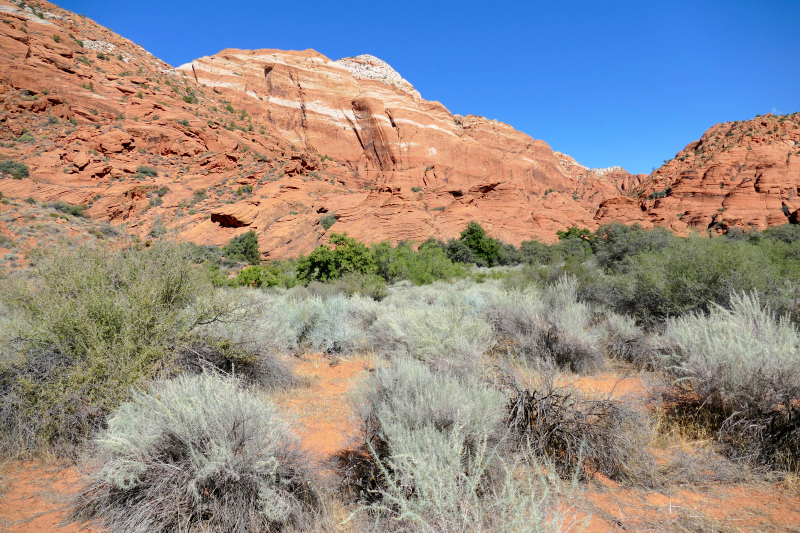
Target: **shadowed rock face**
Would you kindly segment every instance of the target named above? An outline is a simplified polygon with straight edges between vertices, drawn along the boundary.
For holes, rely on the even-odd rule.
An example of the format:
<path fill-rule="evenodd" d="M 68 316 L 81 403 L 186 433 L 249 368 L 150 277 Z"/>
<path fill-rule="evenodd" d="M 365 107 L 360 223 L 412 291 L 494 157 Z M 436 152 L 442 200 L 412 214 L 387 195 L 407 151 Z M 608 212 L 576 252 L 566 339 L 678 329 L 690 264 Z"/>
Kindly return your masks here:
<path fill-rule="evenodd" d="M 718 124 L 707 130 L 700 140 L 690 144 L 648 177 L 632 193 L 632 198 L 607 200 L 601 206 L 595 219 L 600 223 L 611 221 L 638 222 L 644 226 L 665 226 L 679 233 L 701 230 L 719 234 L 733 227 L 760 229 L 789 222 L 798 223 L 800 203 L 798 196 L 800 181 L 800 113 L 783 116 L 768 115 L 747 121 Z"/>
<path fill-rule="evenodd" d="M 634 176 L 617 167 L 593 170 L 506 124 L 480 117 L 454 115 L 438 102 L 427 101 L 387 63 L 368 55 L 333 61 L 314 51 L 225 50 L 174 69 L 110 30 L 44 1 L 28 2 L 28 9 L 0 0 L 0 157 L 26 163 L 31 177 L 19 180 L 0 174 L 0 191 L 7 196 L 89 205 L 88 216 L 126 227 L 127 231 L 146 239 L 155 224 L 168 228 L 172 238 L 219 245 L 240 233 L 254 229 L 267 259 L 291 258 L 327 241 L 327 233 L 344 231 L 366 242 L 456 237 L 472 219 L 482 224 L 491 235 L 516 244 L 527 239 L 556 240 L 555 231 L 572 226 L 593 228 L 612 220 L 666 225 L 679 232 L 691 227 L 777 224 L 796 214 L 797 159 L 785 142 L 797 142 L 795 120 L 767 117 L 735 126 L 734 140 L 719 125 L 651 176 Z M 327 232 L 318 221 L 332 213 L 338 220 Z"/>

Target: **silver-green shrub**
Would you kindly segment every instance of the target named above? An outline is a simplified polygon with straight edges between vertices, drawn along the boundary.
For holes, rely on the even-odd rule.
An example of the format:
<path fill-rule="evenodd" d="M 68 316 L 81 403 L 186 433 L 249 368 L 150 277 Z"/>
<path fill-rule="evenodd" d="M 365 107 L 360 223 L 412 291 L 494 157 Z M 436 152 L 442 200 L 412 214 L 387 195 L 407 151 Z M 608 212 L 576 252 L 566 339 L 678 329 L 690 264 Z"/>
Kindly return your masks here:
<path fill-rule="evenodd" d="M 369 298 L 355 294 L 350 297 L 338 294 L 327 298 L 312 297 L 304 301 L 302 306 L 304 329 L 300 342 L 310 350 L 348 355 L 363 350 L 367 347 L 368 339 L 367 329 L 375 317 L 376 302 Z"/>
<path fill-rule="evenodd" d="M 76 499 L 72 519 L 81 522 L 89 521 L 115 532 L 129 533 L 223 531 L 230 532 L 277 531 L 288 525 L 307 526 L 319 500 L 306 459 L 290 424 L 281 419 L 274 406 L 256 393 L 241 388 L 237 381 L 212 375 L 184 376 L 154 385 L 150 392 L 137 392 L 110 417 L 107 428 L 97 436 L 95 442 L 103 466 Z"/>
<path fill-rule="evenodd" d="M 360 492 L 363 512 L 372 517 L 376 529 L 387 531 L 459 532 L 464 531 L 531 532 L 558 531 L 562 521 L 551 488 L 559 482 L 555 477 L 547 478 L 536 466 L 524 461 L 521 455 L 509 455 L 504 426 L 506 398 L 503 393 L 482 382 L 477 375 L 455 375 L 434 370 L 428 365 L 410 357 L 396 357 L 389 365 L 378 368 L 356 397 L 364 430 L 368 465 L 349 465 L 345 479 Z"/>
<path fill-rule="evenodd" d="M 408 357 L 397 357 L 388 365 L 378 367 L 363 388 L 360 404 L 364 410 L 361 419 L 378 422 L 388 442 L 392 441 L 395 430 L 401 433 L 406 428 L 434 427 L 441 431 L 448 431 L 459 426 L 463 439 L 476 440 L 482 435 L 495 430 L 502 418 L 505 399 L 502 393 L 481 382 L 478 375 L 458 377 L 431 369 L 428 365 Z"/>
<path fill-rule="evenodd" d="M 658 366 L 655 360 L 655 351 L 650 339 L 636 324 L 634 318 L 609 312 L 605 316 L 605 321 L 602 332 L 602 343 L 609 358 L 633 363 L 635 367 L 653 370 Z"/>
<path fill-rule="evenodd" d="M 206 309 L 204 313 L 209 318 L 200 322 L 192 331 L 191 338 L 180 347 L 181 364 L 184 369 L 196 372 L 207 372 L 222 371 L 235 377 L 272 389 L 287 387 L 295 382 L 288 365 L 276 356 L 285 351 L 290 342 L 285 328 L 276 314 L 276 305 L 265 305 L 264 293 L 255 290 L 217 289 L 210 297 L 201 299 L 197 305 Z"/>
<path fill-rule="evenodd" d="M 377 302 L 357 294 L 349 297 L 337 293 L 328 297 L 313 296 L 302 290 L 293 289 L 288 291 L 244 291 L 246 295 L 240 296 L 241 290 L 229 292 L 230 297 L 243 300 L 242 308 L 243 320 L 236 324 L 236 331 L 275 353 L 297 352 L 306 350 L 347 355 L 366 349 L 368 344 L 367 329 L 376 316 Z M 222 323 L 212 325 L 211 330 L 220 332 L 230 336 L 229 325 Z"/>
<path fill-rule="evenodd" d="M 386 531 L 421 531 L 435 533 L 446 532 L 539 533 L 564 531 L 565 520 L 556 495 L 560 483 L 558 479 L 517 459 L 503 460 L 500 446 L 489 444 L 485 438 L 479 441 L 476 448 L 467 448 L 458 426 L 448 433 L 443 433 L 428 426 L 415 431 L 405 430 L 406 435 L 398 435 L 392 455 L 386 459 L 391 468 L 381 465 L 380 473 L 386 481 L 380 491 L 381 498 L 361 508 L 375 518 L 376 527 Z"/>
<path fill-rule="evenodd" d="M 392 357 L 406 355 L 441 368 L 472 368 L 493 343 L 493 335 L 490 325 L 471 308 L 459 303 L 441 302 L 435 305 L 401 306 L 387 305 L 381 307 L 378 317 L 372 325 L 370 332 L 373 346 L 381 354 Z"/>
<path fill-rule="evenodd" d="M 392 307 L 405 308 L 427 306 L 437 307 L 446 306 L 466 307 L 477 313 L 482 312 L 494 293 L 499 289 L 501 283 L 497 280 L 488 280 L 484 283 L 480 283 L 467 279 L 461 279 L 450 282 L 438 281 L 430 285 L 414 286 L 406 282 L 401 282 L 389 288 L 389 295 L 382 303 Z"/>
<path fill-rule="evenodd" d="M 506 461 L 503 456 L 508 451 L 504 437 L 505 397 L 503 393 L 485 384 L 476 376 L 459 376 L 434 370 L 428 365 L 410 357 L 397 357 L 389 365 L 378 368 L 357 396 L 370 464 L 350 469 L 348 481 L 360 490 L 364 510 L 376 519 L 381 529 L 395 531 L 555 531 L 561 517 L 554 509 L 549 489 L 553 480 L 547 480 L 512 457 Z"/>
<path fill-rule="evenodd" d="M 486 314 L 497 332 L 509 340 L 511 345 L 521 356 L 578 372 L 584 372 L 601 368 L 605 362 L 601 348 L 601 339 L 598 331 L 592 324 L 592 311 L 588 305 L 577 301 L 577 281 L 573 278 L 563 277 L 556 283 L 542 290 L 530 286 L 521 291 L 502 291 L 497 293 L 487 308 Z"/>
<path fill-rule="evenodd" d="M 730 310 L 714 304 L 708 314 L 691 314 L 667 320 L 662 339 L 662 359 L 682 400 L 677 406 L 694 410 L 698 420 L 718 432 L 720 439 L 734 455 L 753 458 L 762 462 L 777 463 L 796 467 L 800 458 L 800 332 L 784 317 L 777 318 L 768 308 L 762 306 L 757 295 L 732 294 Z"/>

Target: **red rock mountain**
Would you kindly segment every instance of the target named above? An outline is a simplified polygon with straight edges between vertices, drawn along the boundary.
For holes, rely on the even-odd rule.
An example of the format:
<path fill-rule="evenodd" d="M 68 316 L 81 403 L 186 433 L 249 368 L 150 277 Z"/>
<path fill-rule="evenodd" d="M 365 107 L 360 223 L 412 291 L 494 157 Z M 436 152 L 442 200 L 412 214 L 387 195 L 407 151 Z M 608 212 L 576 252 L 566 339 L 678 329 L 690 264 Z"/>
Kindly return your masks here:
<path fill-rule="evenodd" d="M 710 163 L 726 151 L 707 134 L 683 160 L 666 165 L 650 176 L 633 176 L 618 167 L 591 169 L 508 125 L 476 116 L 453 115 L 439 102 L 427 101 L 387 63 L 368 55 L 334 61 L 314 51 L 228 50 L 173 68 L 127 40 L 87 19 L 40 0 L 21 4 L 0 0 L 0 158 L 26 163 L 31 175 L 20 180 L 0 174 L 0 190 L 5 196 L 88 205 L 87 215 L 98 221 L 108 221 L 143 239 L 164 235 L 201 244 L 222 244 L 238 233 L 254 229 L 267 259 L 291 258 L 327 241 L 327 233 L 344 231 L 364 242 L 414 240 L 456 237 L 471 219 L 480 222 L 492 236 L 517 244 L 526 239 L 553 241 L 557 230 L 572 226 L 596 228 L 600 223 L 615 220 L 667 225 L 679 231 L 687 224 L 701 228 L 714 201 L 698 200 Z M 785 168 L 773 168 L 778 152 L 764 141 L 754 146 L 748 158 L 731 159 L 758 180 L 729 202 L 730 210 L 770 225 L 785 220 L 781 206 L 784 194 L 791 213 L 796 210 L 786 187 L 799 181 L 796 159 L 785 155 Z M 796 140 L 787 123 L 773 117 L 763 121 L 777 124 Z M 320 219 L 334 215 L 335 225 L 325 231 Z M 671 186 L 666 198 L 646 199 Z M 682 172 L 696 171 L 695 185 Z M 782 142 L 781 129 L 769 134 Z"/>
<path fill-rule="evenodd" d="M 596 216 L 597 222 L 619 221 L 629 223 L 637 222 L 646 227 L 664 226 L 680 233 L 696 230 L 709 230 L 713 233 L 722 233 L 733 227 L 763 229 L 770 226 L 800 222 L 800 113 L 782 116 L 765 115 L 752 120 L 718 124 L 707 130 L 700 140 L 689 144 L 672 159 L 655 171 L 627 197 L 609 199 L 603 202 Z"/>

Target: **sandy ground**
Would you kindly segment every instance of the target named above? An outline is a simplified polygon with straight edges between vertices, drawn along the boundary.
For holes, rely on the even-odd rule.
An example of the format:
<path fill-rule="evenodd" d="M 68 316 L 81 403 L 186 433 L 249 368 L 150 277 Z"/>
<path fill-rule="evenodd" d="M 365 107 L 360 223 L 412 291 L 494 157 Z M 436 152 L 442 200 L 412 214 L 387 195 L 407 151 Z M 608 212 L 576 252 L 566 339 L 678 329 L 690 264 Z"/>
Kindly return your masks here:
<path fill-rule="evenodd" d="M 71 496 L 79 490 L 81 476 L 76 467 L 64 464 L 44 464 L 40 462 L 12 462 L 5 465 L 0 471 L 8 489 L 3 497 L 0 497 L 0 532 L 41 533 L 51 532 L 60 533 L 71 533 L 81 530 L 76 524 L 60 525 L 68 514 L 66 505 Z M 92 531 L 87 528 L 81 531 Z"/>

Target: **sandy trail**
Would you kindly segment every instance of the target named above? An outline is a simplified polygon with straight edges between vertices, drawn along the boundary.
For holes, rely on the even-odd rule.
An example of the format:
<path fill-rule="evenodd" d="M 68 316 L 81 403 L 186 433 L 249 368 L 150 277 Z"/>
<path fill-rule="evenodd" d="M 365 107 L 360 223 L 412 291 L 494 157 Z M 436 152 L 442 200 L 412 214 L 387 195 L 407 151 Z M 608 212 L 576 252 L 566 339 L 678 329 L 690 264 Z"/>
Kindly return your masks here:
<path fill-rule="evenodd" d="M 275 396 L 273 400 L 296 416 L 299 423 L 299 434 L 305 447 L 317 457 L 323 459 L 343 449 L 357 429 L 351 417 L 351 406 L 348 399 L 348 394 L 352 386 L 367 375 L 372 367 L 371 362 L 364 358 L 334 359 L 321 354 L 304 355 L 293 368 L 298 377 L 309 381 L 308 386 L 295 389 Z"/>

